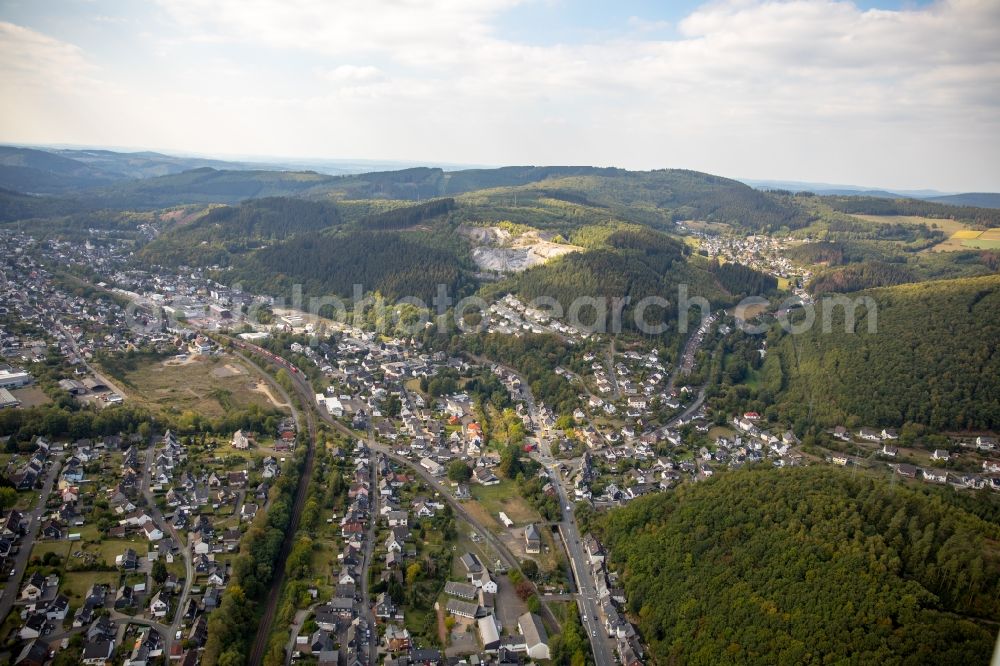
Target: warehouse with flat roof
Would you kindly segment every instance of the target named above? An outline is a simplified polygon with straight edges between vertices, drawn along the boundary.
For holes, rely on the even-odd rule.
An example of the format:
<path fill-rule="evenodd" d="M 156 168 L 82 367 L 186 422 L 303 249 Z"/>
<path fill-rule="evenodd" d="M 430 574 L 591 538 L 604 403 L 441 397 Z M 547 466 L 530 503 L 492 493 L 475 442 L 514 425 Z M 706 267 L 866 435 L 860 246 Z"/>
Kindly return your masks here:
<path fill-rule="evenodd" d="M 33 382 L 32 376 L 28 373 L 20 371 L 8 370 L 0 370 L 0 388 L 16 388 L 26 386 Z"/>

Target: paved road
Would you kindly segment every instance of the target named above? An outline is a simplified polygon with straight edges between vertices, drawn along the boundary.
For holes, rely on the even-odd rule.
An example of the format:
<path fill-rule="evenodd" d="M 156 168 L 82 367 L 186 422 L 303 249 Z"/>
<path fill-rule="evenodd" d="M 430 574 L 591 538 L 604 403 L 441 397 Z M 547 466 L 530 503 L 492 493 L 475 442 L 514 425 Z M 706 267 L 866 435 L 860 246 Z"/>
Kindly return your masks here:
<path fill-rule="evenodd" d="M 612 396 L 614 401 L 620 399 L 620 391 L 615 368 L 615 363 L 614 359 L 615 353 L 615 339 L 613 336 L 612 338 L 606 354 L 606 366 L 608 371 L 608 375 L 611 381 L 613 393 Z"/>
<path fill-rule="evenodd" d="M 292 656 L 297 649 L 296 639 L 300 632 L 308 615 L 313 612 L 316 607 L 320 605 L 321 601 L 310 604 L 306 609 L 301 609 L 296 611 L 291 628 L 289 639 L 286 646 L 285 664 L 290 664 Z"/>
<path fill-rule="evenodd" d="M 18 553 L 14 559 L 14 574 L 10 576 L 0 596 L 0 618 L 6 618 L 19 594 L 22 579 L 32 548 L 40 527 L 40 519 L 44 512 L 46 501 L 53 488 L 62 464 L 60 459 L 55 458 L 46 472 L 46 478 L 38 501 L 33 509 L 22 516 L 29 521 L 26 535 L 20 540 Z"/>
<path fill-rule="evenodd" d="M 195 576 L 190 550 L 186 539 L 182 539 L 173 524 L 166 520 L 156 503 L 152 492 L 150 488 L 152 463 L 156 456 L 155 446 L 150 446 L 145 453 L 144 471 L 140 484 L 141 491 L 146 501 L 149 512 L 155 523 L 165 534 L 169 534 L 179 546 L 185 567 L 185 580 L 183 589 L 177 604 L 172 623 L 169 627 L 165 627 L 164 644 L 165 653 L 169 655 L 176 632 L 180 629 L 183 619 L 183 615 L 191 590 Z"/>
<path fill-rule="evenodd" d="M 157 621 L 139 617 L 135 617 L 111 610 L 109 618 L 117 624 L 116 645 L 121 645 L 122 639 L 127 625 L 132 624 L 149 627 L 156 630 L 163 638 L 163 645 L 164 655 L 169 655 L 170 643 L 169 639 L 173 640 L 173 634 L 169 633 L 171 628 Z"/>
<path fill-rule="evenodd" d="M 561 514 L 559 530 L 571 564 L 577 588 L 576 600 L 581 611 L 581 620 L 591 646 L 596 666 L 615 666 L 615 644 L 606 633 L 599 619 L 599 600 L 597 594 L 597 583 L 582 543 L 573 508 L 558 470 L 558 464 L 552 456 L 550 438 L 544 433 L 539 435 L 539 447 L 538 458 L 547 469 L 557 491 Z"/>
<path fill-rule="evenodd" d="M 543 424 L 529 384 L 512 368 L 501 366 L 521 380 L 521 391 L 532 422 L 536 425 L 539 448 L 537 458 L 548 471 L 559 496 L 561 518 L 558 525 L 569 556 L 579 594 L 575 595 L 582 612 L 583 624 L 588 636 L 597 666 L 611 666 L 615 665 L 614 644 L 605 633 L 599 619 L 596 581 L 583 548 L 573 509 L 558 471 L 558 462 L 553 458 L 548 430 Z M 481 363 L 488 363 L 488 359 L 476 358 Z M 612 374 L 615 368 L 611 365 Z"/>
<path fill-rule="evenodd" d="M 374 665 L 377 661 L 378 647 L 378 640 L 374 614 L 372 608 L 372 600 L 369 596 L 369 573 L 374 557 L 375 538 L 381 498 L 378 488 L 377 467 L 375 458 L 369 455 L 370 487 L 369 497 L 373 499 L 370 505 L 368 529 L 366 534 L 361 577 L 361 594 L 362 604 L 361 613 L 368 626 L 369 631 L 368 646 L 368 663 Z"/>
<path fill-rule="evenodd" d="M 677 379 L 682 375 L 689 375 L 692 371 L 694 367 L 695 357 L 702 344 L 704 343 L 706 334 L 718 318 L 719 314 L 714 314 L 707 318 L 704 322 L 688 339 L 676 366 L 668 381 L 667 389 L 668 393 L 674 390 Z"/>

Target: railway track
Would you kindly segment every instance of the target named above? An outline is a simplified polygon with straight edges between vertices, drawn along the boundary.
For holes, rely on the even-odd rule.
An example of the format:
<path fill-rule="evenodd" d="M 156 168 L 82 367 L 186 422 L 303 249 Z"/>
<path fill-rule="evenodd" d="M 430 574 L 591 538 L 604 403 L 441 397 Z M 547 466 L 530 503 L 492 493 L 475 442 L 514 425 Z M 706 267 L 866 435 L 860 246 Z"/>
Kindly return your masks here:
<path fill-rule="evenodd" d="M 309 483 L 312 476 L 315 457 L 316 427 L 313 411 L 305 407 L 304 415 L 308 436 L 306 456 L 297 487 L 290 522 L 284 536 L 276 563 L 275 576 L 271 583 L 263 613 L 247 661 L 250 666 L 261 666 L 266 653 L 286 575 L 284 564 L 291 551 L 307 496 Z M 262 357 L 269 363 L 287 369 L 294 369 L 293 378 L 297 372 L 301 382 L 301 372 L 285 360 L 261 348 L 234 340 L 235 346 L 247 353 L 240 355 L 264 374 L 285 396 L 294 413 L 297 409 L 285 389 L 276 383 L 264 369 L 246 354 Z"/>

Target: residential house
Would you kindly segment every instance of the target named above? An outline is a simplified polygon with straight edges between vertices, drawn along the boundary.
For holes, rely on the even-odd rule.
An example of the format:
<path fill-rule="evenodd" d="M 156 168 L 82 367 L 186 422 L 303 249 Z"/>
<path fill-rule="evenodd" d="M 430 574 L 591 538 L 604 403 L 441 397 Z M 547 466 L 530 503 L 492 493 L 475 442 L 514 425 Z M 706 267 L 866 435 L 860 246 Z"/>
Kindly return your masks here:
<path fill-rule="evenodd" d="M 530 524 L 525 527 L 524 533 L 525 543 L 525 551 L 529 554 L 535 554 L 540 553 L 541 547 L 541 538 L 537 528 L 534 524 Z"/>
<path fill-rule="evenodd" d="M 243 430 L 238 430 L 234 433 L 231 444 L 232 444 L 233 448 L 240 450 L 246 450 L 250 448 L 252 440 Z"/>
<path fill-rule="evenodd" d="M 524 639 L 528 656 L 537 660 L 546 660 L 550 659 L 550 653 L 547 634 L 539 616 L 532 613 L 525 613 L 518 618 L 518 627 Z"/>

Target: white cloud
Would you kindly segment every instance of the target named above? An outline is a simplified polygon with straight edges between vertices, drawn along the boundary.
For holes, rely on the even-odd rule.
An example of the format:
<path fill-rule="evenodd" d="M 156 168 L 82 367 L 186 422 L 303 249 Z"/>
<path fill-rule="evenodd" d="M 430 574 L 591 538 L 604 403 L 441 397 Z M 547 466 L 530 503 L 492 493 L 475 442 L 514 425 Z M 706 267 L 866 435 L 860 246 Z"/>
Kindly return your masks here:
<path fill-rule="evenodd" d="M 186 62 L 187 70 L 204 73 L 197 88 L 184 77 L 172 88 L 153 75 L 145 88 L 126 91 L 143 101 L 120 99 L 121 126 L 136 132 L 128 141 L 204 151 L 386 157 L 486 163 L 599 163 L 641 168 L 679 166 L 735 175 L 855 182 L 864 184 L 1000 190 L 1000 39 L 1000 3 L 990 0 L 950 0 L 906 11 L 861 10 L 851 2 L 830 0 L 725 0 L 708 3 L 677 24 L 677 38 L 660 38 L 661 24 L 630 18 L 631 31 L 612 41 L 538 46 L 505 38 L 494 28 L 496 18 L 519 0 L 224 0 L 209 7 L 197 0 L 159 0 L 170 21 L 157 37 L 172 40 L 171 56 L 157 61 L 165 68 L 188 48 L 220 53 L 227 70 Z M 17 79 L 54 90 L 97 75 L 77 48 L 8 23 L 0 32 L 0 86 Z M 245 63 L 229 49 L 266 49 L 266 69 Z M 120 79 L 107 63 L 100 76 L 114 84 Z M 304 79 L 286 76 L 306 63 Z"/>
<path fill-rule="evenodd" d="M 228 41 L 239 41 L 279 48 L 305 50 L 328 55 L 381 52 L 386 50 L 411 49 L 433 60 L 433 52 L 471 45 L 489 33 L 488 21 L 500 12 L 516 5 L 521 0 L 220 0 L 209 5 L 199 0 L 159 0 L 159 4 L 181 25 L 203 38 Z"/>
<path fill-rule="evenodd" d="M 322 73 L 327 80 L 337 83 L 349 82 L 353 83 L 362 82 L 369 82 L 383 78 L 383 74 L 377 67 L 371 66 L 341 65 Z"/>
<path fill-rule="evenodd" d="M 50 88 L 54 87 L 75 88 L 89 81 L 94 68 L 87 60 L 82 50 L 71 44 L 59 41 L 36 31 L 7 22 L 0 21 L 0 92 L 8 101 L 16 99 L 16 95 L 30 88 Z"/>

